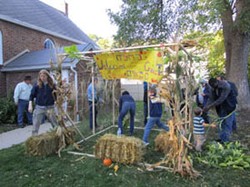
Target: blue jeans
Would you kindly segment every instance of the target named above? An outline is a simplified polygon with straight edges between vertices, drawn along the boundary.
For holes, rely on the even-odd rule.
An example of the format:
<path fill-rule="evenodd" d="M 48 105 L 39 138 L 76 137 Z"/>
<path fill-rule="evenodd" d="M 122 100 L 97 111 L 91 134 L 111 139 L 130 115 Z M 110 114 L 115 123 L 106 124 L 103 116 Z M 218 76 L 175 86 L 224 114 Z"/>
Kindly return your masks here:
<path fill-rule="evenodd" d="M 234 120 L 234 116 L 233 114 L 231 115 L 225 119 L 224 118 L 221 124 L 221 128 L 219 128 L 219 136 L 222 142 L 226 142 L 230 141 L 230 137 L 232 132 L 233 120 Z M 223 118 L 224 117 L 228 115 L 225 111 L 221 110 L 218 115 Z"/>
<path fill-rule="evenodd" d="M 232 116 L 233 118 L 232 130 L 236 131 L 237 130 L 236 119 L 236 112 L 233 112 Z"/>
<path fill-rule="evenodd" d="M 130 134 L 133 134 L 134 128 L 134 123 L 135 113 L 136 107 L 135 102 L 125 102 L 122 104 L 122 108 L 119 115 L 118 120 L 118 128 L 122 129 L 121 130 L 121 134 L 123 134 L 123 125 L 122 123 L 124 118 L 129 111 L 130 115 Z"/>
<path fill-rule="evenodd" d="M 148 111 L 148 103 L 146 102 L 144 102 L 144 125 L 145 127 L 147 123 Z"/>
<path fill-rule="evenodd" d="M 19 126 L 23 125 L 23 113 L 25 112 L 27 117 L 28 123 L 28 124 L 32 124 L 32 113 L 28 112 L 28 109 L 29 101 L 24 100 L 20 99 L 18 101 L 18 125 L 21 125 Z"/>
<path fill-rule="evenodd" d="M 150 117 L 148 120 L 148 121 L 144 130 L 143 141 L 147 143 L 148 143 L 148 138 L 151 130 L 155 124 L 160 128 L 164 129 L 165 131 L 169 131 L 169 127 L 165 124 L 160 121 L 161 118 L 159 117 Z"/>
<path fill-rule="evenodd" d="M 93 101 L 88 101 L 89 103 L 89 125 L 91 130 L 93 127 L 93 114 L 92 107 L 93 109 L 92 102 Z M 97 125 L 97 121 L 96 118 L 97 120 L 97 115 L 98 113 L 96 103 L 95 104 L 95 127 L 99 126 Z"/>

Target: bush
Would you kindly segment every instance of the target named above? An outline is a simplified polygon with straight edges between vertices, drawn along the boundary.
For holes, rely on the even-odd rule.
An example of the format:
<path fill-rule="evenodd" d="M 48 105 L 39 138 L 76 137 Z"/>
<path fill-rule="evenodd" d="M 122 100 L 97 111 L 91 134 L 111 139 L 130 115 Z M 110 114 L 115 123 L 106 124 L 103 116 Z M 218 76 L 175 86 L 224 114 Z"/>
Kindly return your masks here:
<path fill-rule="evenodd" d="M 0 124 L 11 124 L 16 123 L 17 116 L 15 103 L 14 102 L 12 98 L 8 97 L 6 98 L 0 98 Z"/>

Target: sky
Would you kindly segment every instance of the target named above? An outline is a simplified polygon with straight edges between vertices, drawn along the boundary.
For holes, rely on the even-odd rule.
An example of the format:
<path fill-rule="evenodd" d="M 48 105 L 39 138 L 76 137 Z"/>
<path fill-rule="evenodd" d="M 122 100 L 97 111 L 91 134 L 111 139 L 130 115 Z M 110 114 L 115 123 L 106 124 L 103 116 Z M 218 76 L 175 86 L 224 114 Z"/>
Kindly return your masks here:
<path fill-rule="evenodd" d="M 110 38 L 116 33 L 117 29 L 117 27 L 111 23 L 108 16 L 106 12 L 106 9 L 110 9 L 114 12 L 120 11 L 119 10 L 120 6 L 122 2 L 121 0 L 39 0 L 53 7 L 62 11 L 65 11 L 65 7 L 64 2 L 66 1 L 68 3 L 68 7 L 69 17 L 80 29 L 88 35 L 89 34 L 95 34 L 100 37 L 106 38 Z"/>

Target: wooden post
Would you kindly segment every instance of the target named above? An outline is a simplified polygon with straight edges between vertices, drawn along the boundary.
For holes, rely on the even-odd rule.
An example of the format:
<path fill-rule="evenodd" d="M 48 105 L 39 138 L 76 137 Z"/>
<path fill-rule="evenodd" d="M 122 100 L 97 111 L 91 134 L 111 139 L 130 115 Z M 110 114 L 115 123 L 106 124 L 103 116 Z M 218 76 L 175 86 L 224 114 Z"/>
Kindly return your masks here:
<path fill-rule="evenodd" d="M 92 70 L 91 68 L 92 78 L 92 84 L 91 82 L 92 86 L 92 126 L 93 134 L 95 134 L 95 96 L 94 98 L 95 94 L 95 86 L 94 81 L 95 77 L 94 76 L 94 64 L 92 64 Z"/>
<path fill-rule="evenodd" d="M 112 87 L 112 110 L 113 122 L 113 126 L 115 126 L 115 84 L 116 80 L 113 80 Z"/>

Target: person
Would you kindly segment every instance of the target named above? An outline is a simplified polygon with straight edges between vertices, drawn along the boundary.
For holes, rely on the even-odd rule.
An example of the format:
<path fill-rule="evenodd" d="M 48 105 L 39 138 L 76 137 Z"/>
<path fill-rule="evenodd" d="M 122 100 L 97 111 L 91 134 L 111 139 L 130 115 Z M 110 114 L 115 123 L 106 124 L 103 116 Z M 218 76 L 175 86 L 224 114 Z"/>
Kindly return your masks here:
<path fill-rule="evenodd" d="M 150 116 L 149 117 L 146 125 L 144 130 L 143 141 L 145 145 L 147 145 L 149 144 L 148 139 L 151 130 L 155 124 L 160 128 L 164 129 L 165 131 L 169 131 L 169 127 L 161 122 L 162 110 L 162 101 L 156 97 L 156 88 L 150 88 L 149 91 L 150 112 Z"/>
<path fill-rule="evenodd" d="M 134 130 L 134 120 L 135 116 L 136 106 L 135 102 L 133 98 L 129 93 L 128 91 L 124 91 L 119 99 L 119 109 L 118 126 L 119 130 L 120 129 L 122 135 L 123 133 L 123 120 L 127 113 L 129 112 L 130 114 L 130 135 L 132 135 Z"/>
<path fill-rule="evenodd" d="M 197 106 L 203 109 L 206 105 L 209 97 L 209 91 L 210 89 L 208 84 L 206 80 L 204 79 L 203 78 L 200 82 L 201 86 L 199 89 L 198 87 L 195 93 L 196 95 L 196 100 Z M 209 123 L 209 117 L 207 112 L 203 112 L 202 114 L 203 120 L 204 118 L 205 123 Z"/>
<path fill-rule="evenodd" d="M 97 93 L 96 86 L 98 83 L 98 77 L 97 79 L 95 76 L 94 81 L 92 85 L 92 81 L 89 85 L 87 89 L 87 93 L 89 108 L 89 125 L 91 130 L 93 127 L 93 105 L 94 107 L 95 117 L 94 121 L 95 127 L 96 128 L 98 127 L 97 120 L 97 116 L 98 112 L 97 108 L 98 98 Z"/>
<path fill-rule="evenodd" d="M 148 113 L 148 84 L 145 80 L 143 83 L 143 90 L 144 90 L 143 94 L 143 98 L 144 112 L 144 127 L 147 123 Z"/>
<path fill-rule="evenodd" d="M 219 135 L 220 139 L 218 140 L 222 143 L 230 141 L 230 136 L 232 132 L 233 117 L 232 114 L 236 108 L 236 99 L 234 94 L 229 83 L 225 81 L 221 81 L 216 79 L 217 78 L 210 78 L 209 81 L 209 85 L 212 87 L 207 105 L 204 107 L 203 111 L 207 112 L 209 110 L 213 107 L 215 107 L 218 115 L 221 119 L 221 128 L 217 128 L 219 129 Z"/>
<path fill-rule="evenodd" d="M 31 113 L 28 111 L 29 99 L 32 87 L 31 82 L 31 76 L 27 75 L 26 77 L 25 75 L 23 82 L 18 83 L 15 88 L 14 93 L 14 101 L 18 108 L 18 116 L 17 121 L 19 129 L 20 128 L 24 128 L 25 126 L 23 122 L 23 116 L 24 112 L 26 113 L 28 125 L 32 125 L 32 113 Z"/>
<path fill-rule="evenodd" d="M 218 77 L 217 75 L 217 80 L 220 80 L 228 82 L 230 85 L 234 95 L 236 99 L 236 106 L 238 103 L 237 98 L 238 94 L 238 90 L 235 84 L 235 83 L 232 82 L 227 80 L 226 79 L 224 75 L 219 75 Z M 233 115 L 233 122 L 232 129 L 233 131 L 237 131 L 236 116 L 236 112 L 233 112 L 232 117 Z"/>
<path fill-rule="evenodd" d="M 193 126 L 194 144 L 195 150 L 200 152 L 202 151 L 202 147 L 205 141 L 206 141 L 205 134 L 205 128 L 203 127 L 209 126 L 204 120 L 202 116 L 202 109 L 200 107 L 196 107 L 194 110 L 194 114 L 195 116 L 193 118 Z M 215 127 L 215 125 L 210 125 L 213 127 Z"/>
<path fill-rule="evenodd" d="M 52 78 L 47 70 L 41 70 L 38 75 L 38 78 L 37 83 L 35 83 L 31 91 L 30 97 L 29 100 L 29 112 L 32 112 L 33 108 L 33 102 L 35 98 L 35 108 L 33 114 L 33 126 L 32 135 L 37 135 L 44 116 L 48 117 L 47 118 L 51 123 L 52 127 L 56 127 L 55 126 L 57 122 L 55 116 L 55 106 L 54 108 L 55 99 L 54 90 L 56 90 L 56 88 L 54 82 Z"/>

